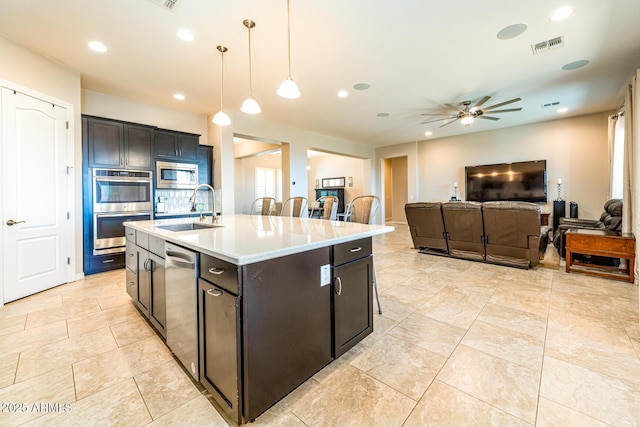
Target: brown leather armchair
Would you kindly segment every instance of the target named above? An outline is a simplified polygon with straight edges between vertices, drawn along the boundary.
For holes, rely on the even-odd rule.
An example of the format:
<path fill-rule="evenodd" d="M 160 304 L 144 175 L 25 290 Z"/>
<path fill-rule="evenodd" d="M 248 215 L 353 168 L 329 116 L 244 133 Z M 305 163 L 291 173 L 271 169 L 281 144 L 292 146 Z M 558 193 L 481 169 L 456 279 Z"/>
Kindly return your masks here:
<path fill-rule="evenodd" d="M 416 203 L 410 203 L 405 205 L 405 212 L 411 235 L 413 241 L 414 247 L 424 253 L 430 253 L 434 254 L 445 255 L 449 253 L 446 237 L 442 212 L 441 207 L 442 203 L 438 202 L 418 202 Z"/>
<path fill-rule="evenodd" d="M 497 202 L 484 202 L 482 206 L 485 236 L 486 262 L 524 268 L 536 266 L 543 255 L 548 243 L 548 237 L 549 227 L 541 227 L 540 216 L 540 207 L 535 204 L 524 202 L 501 201 Z"/>
<path fill-rule="evenodd" d="M 623 201 L 620 199 L 610 199 L 603 205 L 604 211 L 599 220 L 595 220 L 575 218 L 560 218 L 558 228 L 555 233 L 553 243 L 561 257 L 565 259 L 565 243 L 564 234 L 569 229 L 604 229 L 617 232 L 621 232 L 622 228 L 622 215 Z"/>

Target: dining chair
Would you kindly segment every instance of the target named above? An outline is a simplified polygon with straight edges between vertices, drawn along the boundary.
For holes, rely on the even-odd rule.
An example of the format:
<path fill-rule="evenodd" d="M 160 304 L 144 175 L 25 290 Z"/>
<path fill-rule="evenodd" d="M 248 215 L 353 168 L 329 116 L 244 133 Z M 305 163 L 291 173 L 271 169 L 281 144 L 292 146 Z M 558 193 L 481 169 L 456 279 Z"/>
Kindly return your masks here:
<path fill-rule="evenodd" d="M 379 197 L 372 195 L 362 195 L 354 198 L 347 206 L 344 216 L 344 221 L 348 221 L 356 223 L 367 224 L 373 224 L 376 212 L 380 204 Z M 373 286 L 375 294 L 379 314 L 382 314 L 377 287 L 377 282 L 375 268 L 372 263 Z"/>
<path fill-rule="evenodd" d="M 307 209 L 307 198 L 298 196 L 299 197 L 291 197 L 286 200 L 282 204 L 281 211 L 280 209 L 279 215 L 282 216 L 303 217 Z"/>
<path fill-rule="evenodd" d="M 372 195 L 362 195 L 354 198 L 347 206 L 343 215 L 344 221 L 348 221 L 366 224 L 373 224 L 374 218 L 380 204 L 379 197 Z"/>
<path fill-rule="evenodd" d="M 252 215 L 256 214 L 265 215 L 270 215 L 274 209 L 276 201 L 275 198 L 269 197 L 262 197 L 254 200 L 254 201 L 251 207 L 250 214 Z"/>
<path fill-rule="evenodd" d="M 334 196 L 322 196 L 316 200 L 312 206 L 309 216 L 313 218 L 327 219 L 332 220 L 337 220 L 337 212 L 339 204 L 339 199 Z"/>

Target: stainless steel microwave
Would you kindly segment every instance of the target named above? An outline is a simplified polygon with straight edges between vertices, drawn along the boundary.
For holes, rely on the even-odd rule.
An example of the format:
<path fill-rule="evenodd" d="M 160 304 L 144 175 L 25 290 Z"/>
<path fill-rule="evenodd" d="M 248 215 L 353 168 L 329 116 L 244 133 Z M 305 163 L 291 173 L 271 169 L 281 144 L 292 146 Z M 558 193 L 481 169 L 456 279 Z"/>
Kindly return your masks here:
<path fill-rule="evenodd" d="M 156 161 L 156 188 L 165 189 L 194 189 L 198 182 L 198 164 L 168 162 L 162 161 Z"/>

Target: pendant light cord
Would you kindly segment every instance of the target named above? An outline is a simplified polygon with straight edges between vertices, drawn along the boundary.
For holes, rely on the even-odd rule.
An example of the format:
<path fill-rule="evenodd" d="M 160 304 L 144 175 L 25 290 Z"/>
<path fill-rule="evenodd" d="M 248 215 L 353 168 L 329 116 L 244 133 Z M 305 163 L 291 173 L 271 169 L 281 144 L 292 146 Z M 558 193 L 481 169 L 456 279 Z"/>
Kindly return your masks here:
<path fill-rule="evenodd" d="M 220 109 L 222 112 L 223 108 L 223 98 L 224 78 L 224 52 L 221 51 L 221 76 L 220 105 Z"/>
<path fill-rule="evenodd" d="M 287 5 L 288 27 L 288 76 L 291 80 L 291 23 L 290 4 L 290 0 L 287 0 Z"/>
<path fill-rule="evenodd" d="M 249 50 L 248 48 L 249 54 L 249 78 L 250 94 L 250 98 L 252 98 L 252 69 L 251 48 L 251 27 L 248 27 L 248 44 Z"/>

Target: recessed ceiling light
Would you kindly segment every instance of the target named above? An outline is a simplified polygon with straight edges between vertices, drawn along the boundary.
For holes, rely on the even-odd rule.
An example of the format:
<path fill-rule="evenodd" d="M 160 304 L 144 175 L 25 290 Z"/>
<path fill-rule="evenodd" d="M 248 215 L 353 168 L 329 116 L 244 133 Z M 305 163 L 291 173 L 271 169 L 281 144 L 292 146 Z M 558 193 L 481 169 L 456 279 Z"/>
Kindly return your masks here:
<path fill-rule="evenodd" d="M 185 96 L 184 95 L 180 93 L 177 93 L 173 95 L 174 99 L 182 101 L 183 100 L 185 100 Z"/>
<path fill-rule="evenodd" d="M 338 92 L 338 96 L 341 98 L 345 98 L 348 97 L 348 92 L 345 90 L 341 90 Z"/>
<path fill-rule="evenodd" d="M 370 88 L 370 85 L 366 83 L 358 83 L 353 86 L 353 88 L 356 90 L 366 90 Z"/>
<path fill-rule="evenodd" d="M 498 39 L 503 40 L 514 38 L 520 35 L 525 32 L 527 28 L 527 24 L 518 23 L 520 24 L 514 24 L 506 27 L 499 31 L 496 35 Z"/>
<path fill-rule="evenodd" d="M 102 43 L 98 41 L 92 41 L 88 43 L 89 48 L 97 52 L 101 52 L 102 53 L 107 51 L 107 47 Z"/>
<path fill-rule="evenodd" d="M 426 131 L 425 134 L 425 136 L 432 136 L 433 134 L 433 132 L 431 131 Z"/>
<path fill-rule="evenodd" d="M 389 117 L 390 115 L 391 114 L 384 112 L 382 112 L 377 114 L 377 117 Z"/>
<path fill-rule="evenodd" d="M 574 70 L 583 67 L 589 63 L 589 61 L 587 60 L 579 60 L 567 64 L 562 67 L 562 70 L 567 71 Z"/>
<path fill-rule="evenodd" d="M 562 108 L 558 108 L 557 111 L 559 113 L 564 113 L 568 112 L 568 108 L 566 107 L 560 107 Z"/>
<path fill-rule="evenodd" d="M 559 8 L 554 11 L 550 18 L 553 21 L 559 21 L 563 20 L 567 18 L 573 14 L 574 10 L 572 7 L 568 6 L 564 6 L 564 7 Z"/>
<path fill-rule="evenodd" d="M 185 29 L 181 29 L 177 31 L 177 37 L 185 41 L 193 41 L 194 39 L 194 34 L 189 30 Z"/>

